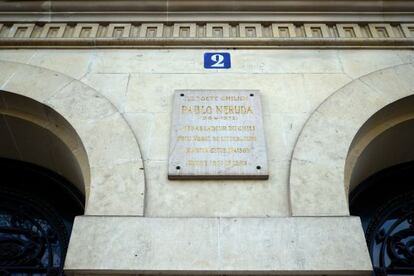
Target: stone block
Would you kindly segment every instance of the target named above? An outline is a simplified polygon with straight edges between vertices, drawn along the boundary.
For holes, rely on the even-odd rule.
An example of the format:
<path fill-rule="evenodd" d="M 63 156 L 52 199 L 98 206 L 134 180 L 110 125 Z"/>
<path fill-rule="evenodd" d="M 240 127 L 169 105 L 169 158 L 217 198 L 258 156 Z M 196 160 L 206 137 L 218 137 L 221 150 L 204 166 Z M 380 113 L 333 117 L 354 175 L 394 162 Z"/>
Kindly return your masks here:
<path fill-rule="evenodd" d="M 124 113 L 123 115 L 130 126 L 139 144 L 143 161 L 144 160 L 148 160 L 149 156 L 153 157 L 153 153 L 150 149 L 150 144 L 153 140 L 158 138 L 157 135 L 159 135 L 159 131 L 155 129 L 155 116 L 167 117 L 167 114 L 161 113 L 157 114 L 147 113 Z M 163 126 L 168 125 L 168 119 L 165 118 Z M 165 150 L 162 156 L 165 157 Z M 157 144 L 156 145 L 155 149 L 158 149 Z"/>
<path fill-rule="evenodd" d="M 106 270 L 110 273 L 155 273 L 226 274 L 249 273 L 285 274 L 330 275 L 347 274 L 370 275 L 372 268 L 359 218 L 355 217 L 309 218 L 156 218 L 121 217 L 85 217 L 76 217 L 66 261 L 65 269 L 68 274 L 100 272 Z"/>
<path fill-rule="evenodd" d="M 56 72 L 51 71 L 40 67 L 24 66 L 17 66 L 19 67 L 9 79 L 3 85 L 2 89 L 11 92 L 15 93 L 32 98 L 38 101 L 42 101 L 47 99 L 54 95 L 58 91 L 70 83 L 72 79 L 65 76 Z M 8 63 L 7 66 L 11 66 Z"/>
<path fill-rule="evenodd" d="M 119 112 L 123 112 L 126 104 L 126 95 L 128 86 L 129 78 L 129 74 L 101 74 L 91 73 L 84 76 L 81 80 L 84 83 L 92 87 L 99 92 L 102 96 L 106 98 L 117 108 Z"/>
<path fill-rule="evenodd" d="M 271 174 L 268 180 L 225 180 L 203 181 L 188 180 L 184 181 L 169 181 L 167 178 L 167 161 L 146 161 L 145 165 L 147 184 L 147 194 L 146 199 L 147 203 L 146 216 L 157 217 L 209 217 L 213 216 L 228 217 L 252 217 L 285 216 L 289 215 L 288 204 L 288 195 L 287 186 L 289 162 L 285 162 L 269 161 L 269 167 Z"/>
<path fill-rule="evenodd" d="M 338 51 L 338 55 L 341 61 L 344 73 L 353 78 L 358 78 L 369 73 L 407 62 L 397 54 L 398 53 L 393 51 L 375 50 L 341 50 L 343 51 Z"/>
<path fill-rule="evenodd" d="M 12 50 L 2 49 L 0 52 L 0 60 L 5 61 L 15 62 L 24 63 L 28 63 L 31 58 L 36 54 L 36 50 L 24 50 L 26 49 Z M 2 66 L 1 70 L 2 70 L 6 69 Z"/>
<path fill-rule="evenodd" d="M 91 168 L 91 177 L 93 180 L 90 187 L 91 191 L 88 201 L 88 205 L 85 212 L 86 215 L 111 215 L 134 216 L 142 216 L 144 211 L 145 184 L 144 181 L 144 169 L 141 162 L 129 162 L 116 165 L 112 167 L 108 166 L 95 168 Z"/>
<path fill-rule="evenodd" d="M 93 60 L 94 54 L 93 52 L 86 50 L 82 52 L 70 50 L 65 51 L 57 50 L 38 50 L 34 56 L 28 61 L 29 64 L 45 68 L 65 74 L 76 79 L 80 79 L 82 77 L 88 72 L 90 64 Z"/>
<path fill-rule="evenodd" d="M 83 122 L 77 122 L 73 123 L 78 127 L 76 129 L 84 144 L 90 163 L 91 167 L 105 167 L 135 161 L 141 161 L 140 152 L 133 133 L 120 114 L 116 113 L 112 115 L 97 121 Z M 107 135 L 105 136 L 96 135 L 99 133 L 104 133 Z"/>
<path fill-rule="evenodd" d="M 47 100 L 48 105 L 55 109 L 69 121 L 75 121 L 79 120 L 86 121 L 104 119 L 116 112 L 116 108 L 105 98 L 90 87 L 80 82 L 72 82 L 56 93 L 52 97 Z"/>

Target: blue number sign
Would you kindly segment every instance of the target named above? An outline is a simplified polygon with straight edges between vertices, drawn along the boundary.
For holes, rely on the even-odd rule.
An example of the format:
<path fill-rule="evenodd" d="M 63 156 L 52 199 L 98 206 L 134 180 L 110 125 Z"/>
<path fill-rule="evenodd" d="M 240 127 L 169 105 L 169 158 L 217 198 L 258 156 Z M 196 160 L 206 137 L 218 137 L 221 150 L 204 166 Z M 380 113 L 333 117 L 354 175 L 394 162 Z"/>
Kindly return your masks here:
<path fill-rule="evenodd" d="M 226 69 L 231 68 L 231 64 L 230 53 L 218 52 L 214 52 L 212 53 L 204 53 L 204 68 L 207 69 Z"/>

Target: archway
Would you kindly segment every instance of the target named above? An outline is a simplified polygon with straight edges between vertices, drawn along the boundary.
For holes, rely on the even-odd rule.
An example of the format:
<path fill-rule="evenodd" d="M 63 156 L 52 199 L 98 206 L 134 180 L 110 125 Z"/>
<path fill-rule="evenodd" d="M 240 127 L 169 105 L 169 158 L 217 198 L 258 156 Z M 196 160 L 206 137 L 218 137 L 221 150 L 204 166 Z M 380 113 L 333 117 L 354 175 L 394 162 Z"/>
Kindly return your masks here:
<path fill-rule="evenodd" d="M 297 142 L 292 160 L 290 181 L 292 210 L 293 215 L 342 216 L 351 214 L 361 217 L 376 275 L 412 275 L 414 271 L 413 247 L 414 243 L 414 207 L 414 196 L 412 182 L 404 180 L 414 178 L 414 98 L 413 81 L 414 68 L 410 63 L 371 73 L 352 82 L 336 92 L 317 109 L 306 124 Z M 349 211 L 348 195 L 351 190 L 351 194 Z"/>
<path fill-rule="evenodd" d="M 392 103 L 380 110 L 365 122 L 356 135 L 351 144 L 346 161 L 345 172 L 345 183 L 348 183 L 348 190 L 352 191 L 362 182 L 369 177 L 382 170 L 414 160 L 414 128 L 414 96 L 409 96 Z"/>
<path fill-rule="evenodd" d="M 22 64 L 0 61 L 0 136 L 0 171 L 4 177 L 0 184 L 0 237 L 0 274 L 25 272 L 52 275 L 61 273 L 72 222 L 75 215 L 82 215 L 85 201 L 85 215 L 143 215 L 144 175 L 141 157 L 137 142 L 130 128 L 116 108 L 95 90 L 74 79 L 46 69 Z M 79 200 L 81 192 L 85 194 L 86 200 Z M 67 203 L 63 209 L 61 202 Z M 66 189 L 56 190 L 58 186 Z M 29 214 L 21 210 L 30 210 Z"/>
<path fill-rule="evenodd" d="M 324 102 L 318 108 L 309 119 L 303 129 L 297 141 L 292 158 L 290 178 L 290 197 L 293 216 L 340 216 L 349 215 L 348 192 L 350 188 L 349 168 L 352 167 L 350 162 L 346 162 L 355 155 L 349 150 L 358 132 L 365 122 L 380 110 L 401 99 L 413 95 L 414 79 L 414 69 L 412 64 L 403 64 L 374 72 L 353 81 L 333 94 Z M 391 125 L 384 124 L 386 130 Z"/>
<path fill-rule="evenodd" d="M 90 171 L 87 154 L 79 136 L 71 125 L 59 114 L 51 108 L 27 97 L 4 91 L 0 91 L 0 134 L 2 138 L 0 141 L 0 157 L 27 162 L 43 167 L 55 172 L 70 181 L 80 191 L 84 194 L 88 194 L 90 177 Z"/>
<path fill-rule="evenodd" d="M 70 183 L 66 179 L 47 169 L 25 162 L 7 159 L 0 159 L 0 275 L 63 275 L 63 267 L 71 231 L 75 216 L 82 215 L 84 211 L 84 199 L 80 192 Z"/>
<path fill-rule="evenodd" d="M 374 275 L 380 276 L 391 275 L 414 275 L 414 258 L 413 254 L 414 236 L 414 188 L 411 181 L 414 177 L 414 162 L 408 162 L 387 168 L 376 173 L 358 185 L 356 189 L 352 191 L 350 198 L 350 209 L 351 215 L 359 216 L 361 219 L 374 271 Z"/>
<path fill-rule="evenodd" d="M 85 184 L 89 182 L 89 169 L 86 152 L 80 139 L 73 127 L 59 114 L 51 108 L 27 97 L 4 91 L 0 91 L 0 234 L 0 274 L 9 275 L 62 275 L 65 256 L 73 223 L 75 217 L 84 213 L 85 200 L 83 194 L 87 192 Z"/>
<path fill-rule="evenodd" d="M 54 123 L 61 124 L 60 119 L 64 118 L 78 136 L 83 146 L 77 150 L 72 150 L 78 141 L 69 139 L 66 143 L 79 164 L 82 174 L 86 199 L 85 215 L 123 215 L 142 216 L 144 211 L 145 181 L 142 158 L 137 141 L 131 129 L 123 116 L 114 105 L 94 89 L 77 80 L 58 72 L 39 67 L 0 60 L 0 90 L 0 95 L 13 94 L 25 97 L 41 104 L 40 114 L 49 127 L 49 131 L 55 132 L 63 137 L 67 134 L 62 129 L 53 127 Z M 2 107 L 6 115 L 31 120 L 33 119 L 26 107 L 18 102 L 20 98 L 16 97 L 16 106 L 7 104 Z M 43 106 L 47 106 L 46 110 L 53 110 L 62 117 L 55 117 L 45 114 Z M 34 104 L 33 109 L 35 113 L 39 111 Z M 11 105 L 13 110 L 9 115 Z M 15 115 L 14 110 L 20 115 Z"/>
<path fill-rule="evenodd" d="M 414 237 L 414 187 L 412 183 L 414 176 L 414 161 L 405 162 L 401 163 L 411 155 L 410 159 L 414 160 L 412 148 L 408 146 L 405 153 L 399 152 L 400 144 L 395 147 L 395 152 L 392 151 L 394 145 L 401 141 L 403 145 L 408 145 L 405 141 L 412 143 L 414 136 L 414 123 L 411 119 L 386 131 L 373 140 L 362 153 L 353 172 L 354 178 L 360 177 L 362 173 L 367 173 L 375 167 L 379 169 L 384 163 L 397 164 L 377 171 L 362 181 L 351 191 L 350 200 L 350 209 L 351 215 L 359 216 L 361 219 L 372 261 L 375 275 L 414 275 L 414 257 L 413 253 Z M 380 145 L 383 146 L 376 153 L 374 149 Z M 372 160 L 372 165 L 365 164 L 368 160 Z M 379 161 L 374 158 L 381 156 Z M 393 136 L 393 140 L 387 139 Z M 384 143 L 385 139 L 390 143 Z M 410 133 L 408 136 L 407 129 Z"/>
<path fill-rule="evenodd" d="M 350 214 L 361 217 L 362 222 L 375 273 L 375 275 L 412 275 L 414 271 L 414 188 L 412 181 L 414 174 L 414 96 L 410 96 L 392 103 L 374 114 L 360 129 L 352 142 L 346 162 L 345 178 L 351 191 L 350 200 Z"/>

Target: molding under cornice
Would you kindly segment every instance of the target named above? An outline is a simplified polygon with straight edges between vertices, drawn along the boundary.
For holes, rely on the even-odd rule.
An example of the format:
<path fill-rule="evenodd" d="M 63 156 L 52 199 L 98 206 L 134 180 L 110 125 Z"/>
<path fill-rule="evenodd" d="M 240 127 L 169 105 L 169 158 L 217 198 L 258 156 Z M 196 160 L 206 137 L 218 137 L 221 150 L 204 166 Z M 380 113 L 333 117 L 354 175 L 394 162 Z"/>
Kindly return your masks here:
<path fill-rule="evenodd" d="M 10 1 L 0 0 L 0 21 L 5 22 L 121 22 L 217 22 L 221 21 L 232 22 L 376 22 L 414 22 L 414 1 L 410 0 L 341 0 L 337 1 L 327 0 L 117 0 L 77 0 L 73 1 L 65 0 L 40 1 L 34 0 L 16 0 Z"/>
<path fill-rule="evenodd" d="M 158 22 L 150 23 L 75 23 L 71 22 L 59 23 L 0 23 L 0 47 L 5 48 L 293 48 L 407 48 L 414 48 L 414 23 L 299 23 L 249 23 L 245 22 L 237 23 L 219 23 L 215 22 L 203 23 L 162 23 Z"/>
<path fill-rule="evenodd" d="M 228 0 L 45 0 L 1 0 L 0 7 L 1 11 L 16 12 L 101 12 L 107 11 L 120 12 L 130 11 L 141 12 L 231 12 L 239 11 L 244 12 L 264 11 L 269 12 L 350 12 L 395 12 L 414 11 L 414 4 L 412 0 L 339 0 L 335 1 L 329 0 Z"/>
<path fill-rule="evenodd" d="M 146 40 L 138 39 L 124 39 L 116 41 L 112 39 L 103 38 L 94 40 L 74 39 L 39 39 L 29 40 L 21 39 L 9 40 L 11 39 L 0 40 L 0 49 L 35 49 L 51 48 L 80 49 L 86 48 L 107 49 L 113 48 L 120 49 L 124 48 L 129 49 L 134 49 L 138 48 L 145 49 L 155 48 L 176 49 L 180 48 L 191 49 L 201 49 L 205 48 L 216 49 L 279 49 L 296 48 L 303 49 L 307 48 L 316 49 L 347 49 L 345 48 L 358 49 L 366 48 L 375 49 L 414 49 L 414 39 L 392 39 L 388 40 L 378 39 L 362 40 L 358 39 L 354 40 L 346 39 L 302 39 L 298 38 L 292 39 L 219 39 L 200 39 L 196 40 L 186 39 L 150 39 Z"/>
<path fill-rule="evenodd" d="M 209 22 L 227 22 L 231 23 L 246 22 L 285 22 L 294 23 L 298 22 L 305 23 L 328 22 L 355 22 L 362 23 L 377 22 L 400 23 L 404 22 L 409 23 L 414 22 L 414 12 L 384 13 L 380 13 L 360 12 L 356 13 L 312 12 L 219 12 L 212 13 L 206 12 L 194 12 L 190 13 L 176 12 L 163 13 L 161 12 L 124 12 L 120 13 L 112 12 L 93 12 L 71 13 L 32 13 L 18 12 L 12 13 L 0 11 L 0 22 L 40 22 L 49 23 L 54 22 L 58 23 L 63 22 L 103 22 L 107 23 L 116 22 L 123 22 L 128 23 L 133 22 L 137 23 L 154 22 L 170 23 L 181 22 L 196 22 L 200 23 Z"/>

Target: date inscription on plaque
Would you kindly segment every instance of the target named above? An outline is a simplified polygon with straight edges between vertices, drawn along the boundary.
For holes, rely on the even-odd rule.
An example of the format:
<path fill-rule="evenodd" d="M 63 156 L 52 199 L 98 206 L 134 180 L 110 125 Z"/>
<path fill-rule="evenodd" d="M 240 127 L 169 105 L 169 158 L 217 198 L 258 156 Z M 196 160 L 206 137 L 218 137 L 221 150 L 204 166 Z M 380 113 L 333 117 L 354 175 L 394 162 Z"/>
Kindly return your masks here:
<path fill-rule="evenodd" d="M 169 153 L 169 164 L 168 175 L 169 179 L 268 179 L 267 153 L 262 118 L 262 109 L 259 90 L 175 90 Z"/>

